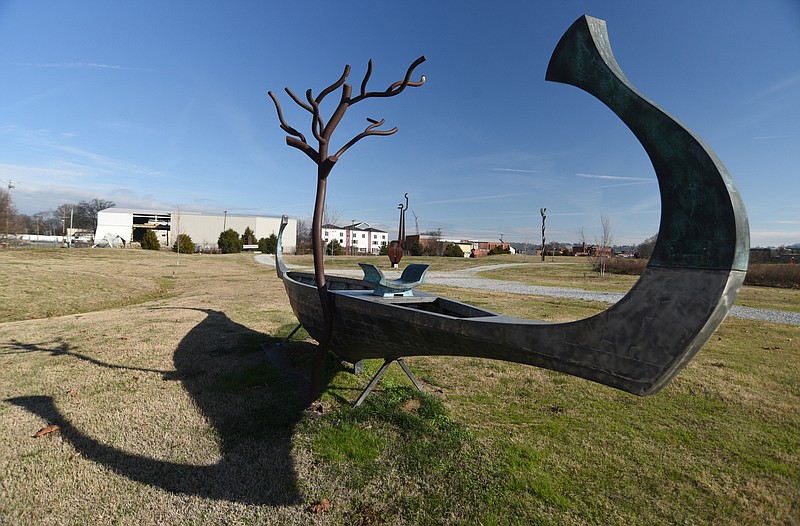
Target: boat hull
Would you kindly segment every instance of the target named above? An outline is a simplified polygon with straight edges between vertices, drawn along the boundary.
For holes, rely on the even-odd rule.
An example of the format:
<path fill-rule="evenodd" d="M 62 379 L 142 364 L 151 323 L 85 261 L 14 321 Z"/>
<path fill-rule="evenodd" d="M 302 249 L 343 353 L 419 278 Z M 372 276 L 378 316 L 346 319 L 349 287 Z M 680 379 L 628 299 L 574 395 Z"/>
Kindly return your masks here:
<path fill-rule="evenodd" d="M 429 355 L 454 355 L 495 359 L 536 366 L 573 375 L 639 395 L 654 394 L 669 382 L 698 351 L 725 316 L 744 278 L 744 273 L 734 272 L 648 268 L 629 294 L 609 309 L 590 318 L 566 323 L 552 323 L 504 316 L 441 297 L 417 292 L 410 298 L 385 298 L 372 295 L 367 283 L 347 278 L 327 277 L 331 292 L 334 308 L 334 323 L 330 343 L 332 350 L 344 360 L 352 362 L 367 358 L 391 359 L 401 357 Z M 283 277 L 288 296 L 298 319 L 314 339 L 322 338 L 323 327 L 319 297 L 311 274 L 287 273 Z M 689 290 L 685 286 L 688 279 L 693 285 Z M 649 298 L 649 302 L 642 304 L 641 297 Z"/>

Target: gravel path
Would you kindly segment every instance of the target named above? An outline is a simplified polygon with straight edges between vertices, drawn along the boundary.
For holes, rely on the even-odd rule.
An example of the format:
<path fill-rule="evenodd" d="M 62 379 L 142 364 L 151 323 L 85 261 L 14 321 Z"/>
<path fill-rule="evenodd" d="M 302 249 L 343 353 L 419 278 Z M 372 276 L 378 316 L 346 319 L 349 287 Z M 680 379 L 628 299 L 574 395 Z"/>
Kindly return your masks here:
<path fill-rule="evenodd" d="M 614 304 L 624 296 L 624 293 L 590 291 L 572 288 L 529 285 L 518 282 L 484 278 L 476 275 L 480 272 L 513 266 L 519 266 L 525 264 L 501 264 L 476 267 L 459 271 L 441 272 L 432 271 L 427 273 L 425 282 L 431 284 L 442 285 L 483 290 L 489 290 L 514 294 L 536 295 L 581 300 L 597 301 Z M 772 322 L 793 325 L 800 325 L 800 313 L 794 312 L 746 307 L 734 305 L 729 314 L 734 317 Z M 363 274 L 360 270 L 333 270 L 331 274 L 362 278 Z M 255 259 L 260 263 L 274 265 L 274 256 L 268 255 L 256 255 Z M 390 271 L 384 273 L 390 278 L 399 277 L 399 272 L 395 275 Z"/>

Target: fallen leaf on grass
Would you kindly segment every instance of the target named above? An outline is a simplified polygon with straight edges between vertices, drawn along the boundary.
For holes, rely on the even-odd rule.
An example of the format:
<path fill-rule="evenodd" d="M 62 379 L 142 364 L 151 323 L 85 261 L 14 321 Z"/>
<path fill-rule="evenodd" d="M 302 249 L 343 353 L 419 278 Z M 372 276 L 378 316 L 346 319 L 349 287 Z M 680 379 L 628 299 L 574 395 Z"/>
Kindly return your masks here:
<path fill-rule="evenodd" d="M 42 428 L 33 435 L 32 436 L 33 438 L 37 438 L 47 434 L 51 433 L 60 429 L 60 425 L 53 425 Z"/>
<path fill-rule="evenodd" d="M 323 499 L 319 502 L 314 504 L 310 506 L 310 511 L 315 514 L 320 514 L 329 511 L 330 507 L 330 501 L 327 499 Z"/>

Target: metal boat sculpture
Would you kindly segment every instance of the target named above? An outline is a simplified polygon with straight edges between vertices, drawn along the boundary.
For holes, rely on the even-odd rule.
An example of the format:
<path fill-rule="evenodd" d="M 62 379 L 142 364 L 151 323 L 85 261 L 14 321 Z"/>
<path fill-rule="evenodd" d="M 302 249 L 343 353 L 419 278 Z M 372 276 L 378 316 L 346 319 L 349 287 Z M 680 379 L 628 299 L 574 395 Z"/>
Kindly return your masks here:
<path fill-rule="evenodd" d="M 278 253 L 276 266 L 298 320 L 315 340 L 327 339 L 328 347 L 344 360 L 355 363 L 366 358 L 383 358 L 386 364 L 398 358 L 422 355 L 456 355 L 504 360 L 563 372 L 642 396 L 658 392 L 689 362 L 725 318 L 744 280 L 748 262 L 749 230 L 745 209 L 735 185 L 717 156 L 692 132 L 641 94 L 623 74 L 611 51 L 604 21 L 583 15 L 568 29 L 554 50 L 545 79 L 575 85 L 600 99 L 630 128 L 651 158 L 660 188 L 662 207 L 657 243 L 646 270 L 625 297 L 607 310 L 586 319 L 565 323 L 544 322 L 501 315 L 435 295 L 415 291 L 412 296 L 373 295 L 373 284 L 363 280 L 326 275 L 327 290 L 332 307 L 332 325 L 327 332 L 315 274 L 289 271 Z"/>

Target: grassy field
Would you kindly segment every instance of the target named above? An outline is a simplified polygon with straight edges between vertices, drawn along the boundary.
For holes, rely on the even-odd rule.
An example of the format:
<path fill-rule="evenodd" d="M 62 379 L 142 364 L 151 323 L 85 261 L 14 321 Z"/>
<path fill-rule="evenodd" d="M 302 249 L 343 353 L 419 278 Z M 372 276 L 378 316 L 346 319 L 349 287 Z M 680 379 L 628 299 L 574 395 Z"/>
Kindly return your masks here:
<path fill-rule="evenodd" d="M 129 250 L 56 250 L 0 250 L 0 524 L 800 524 L 800 327 L 729 318 L 679 377 L 657 396 L 640 398 L 557 373 L 508 363 L 466 358 L 431 357 L 406 360 L 432 394 L 417 395 L 395 365 L 363 407 L 348 407 L 368 380 L 329 360 L 321 414 L 305 412 L 288 379 L 265 361 L 262 345 L 276 343 L 294 327 L 295 320 L 274 269 L 256 264 L 249 255 L 181 255 Z M 553 321 L 579 319 L 604 309 L 602 304 L 429 286 L 449 296 L 503 313 Z M 536 283 L 616 290 L 626 283 L 584 276 L 578 265 L 557 261 L 505 270 L 499 277 Z M 763 288 L 741 294 L 750 306 L 796 305 L 798 297 Z M 436 259 L 436 271 L 524 259 L 520 257 L 479 260 Z M 306 373 L 313 341 L 291 343 L 296 374 Z M 32 439 L 33 434 L 52 423 L 61 429 Z M 355 264 L 335 257 L 329 266 L 352 268 Z M 380 364 L 368 362 L 367 374 Z"/>

